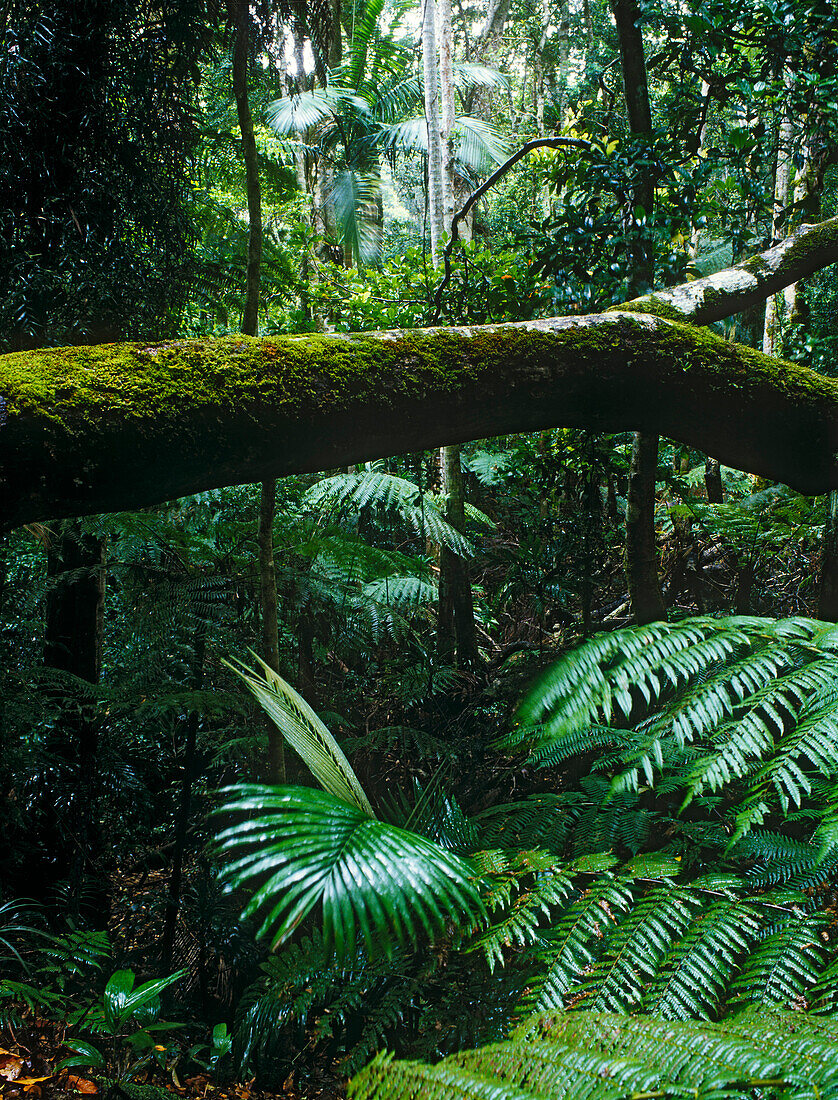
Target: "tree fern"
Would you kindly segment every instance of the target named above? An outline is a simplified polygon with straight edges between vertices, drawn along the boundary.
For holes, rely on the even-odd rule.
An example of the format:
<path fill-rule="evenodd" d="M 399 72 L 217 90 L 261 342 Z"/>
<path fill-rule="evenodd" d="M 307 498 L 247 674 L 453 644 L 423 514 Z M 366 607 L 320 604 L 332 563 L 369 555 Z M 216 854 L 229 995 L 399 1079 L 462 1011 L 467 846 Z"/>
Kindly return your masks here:
<path fill-rule="evenodd" d="M 770 1097 L 786 1096 L 798 1098 L 834 1096 L 838 1071 L 834 1059 L 834 1038 L 825 1038 L 804 1016 L 751 1015 L 729 1025 L 669 1021 L 597 1012 L 580 1012 L 530 1019 L 509 1041 L 454 1055 L 432 1066 L 414 1062 L 399 1062 L 382 1053 L 349 1083 L 350 1100 L 448 1100 L 545 1100 L 627 1100 L 631 1097 Z"/>
<path fill-rule="evenodd" d="M 322 479 L 310 489 L 305 499 L 307 504 L 322 511 L 350 508 L 356 510 L 367 508 L 394 513 L 417 534 L 445 546 L 461 557 L 470 557 L 474 551 L 471 543 L 444 519 L 432 494 L 421 492 L 413 482 L 379 470 L 370 470 L 359 473 L 341 474 Z"/>
<path fill-rule="evenodd" d="M 741 781 L 745 784 L 733 816 L 731 839 L 736 842 L 770 814 L 801 806 L 816 777 L 838 776 L 838 643 L 834 626 L 800 618 L 777 621 L 744 617 L 724 619 L 700 618 L 677 624 L 651 624 L 595 638 L 568 654 L 545 675 L 520 706 L 517 725 L 503 743 L 509 748 L 528 744 L 541 766 L 592 750 L 601 753 L 600 765 L 611 773 L 613 793 L 655 786 L 665 777 L 668 791 L 681 787 L 684 808 L 706 791 L 722 793 Z"/>

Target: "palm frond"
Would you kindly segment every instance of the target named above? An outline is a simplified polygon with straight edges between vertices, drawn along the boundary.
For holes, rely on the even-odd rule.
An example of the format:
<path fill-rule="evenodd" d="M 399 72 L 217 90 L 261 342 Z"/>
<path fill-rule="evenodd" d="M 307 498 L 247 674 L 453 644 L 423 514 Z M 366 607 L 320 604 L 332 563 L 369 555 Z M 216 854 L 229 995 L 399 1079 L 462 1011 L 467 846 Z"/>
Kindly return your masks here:
<path fill-rule="evenodd" d="M 309 705 L 290 685 L 263 661 L 257 657 L 262 673 L 261 677 L 246 666 L 226 663 L 244 682 L 288 742 L 301 757 L 327 792 L 357 808 L 361 812 L 371 818 L 375 816 L 368 799 L 350 764 L 334 738 Z"/>
<path fill-rule="evenodd" d="M 473 870 L 460 858 L 416 834 L 381 822 L 327 793 L 307 788 L 244 785 L 225 789 L 228 801 L 218 812 L 244 818 L 218 833 L 217 849 L 228 861 L 221 874 L 230 887 L 254 891 L 243 915 L 261 914 L 260 935 L 270 935 L 274 948 L 285 941 L 317 905 L 322 911 L 324 943 L 341 962 L 356 955 L 362 945 L 368 956 L 390 955 L 396 947 L 418 944 L 421 932 L 431 939 L 445 930 L 447 921 L 464 930 L 482 921 L 484 912 Z"/>
<path fill-rule="evenodd" d="M 345 248 L 350 251 L 357 262 L 362 263 L 371 261 L 378 255 L 382 231 L 377 209 L 380 192 L 380 177 L 376 174 L 349 168 L 334 173 L 329 181 L 328 194 L 334 206 L 337 229 Z"/>
<path fill-rule="evenodd" d="M 454 127 L 457 160 L 467 168 L 478 174 L 488 174 L 492 169 L 506 160 L 509 155 L 510 146 L 507 140 L 494 126 L 482 120 L 461 115 L 456 120 Z"/>

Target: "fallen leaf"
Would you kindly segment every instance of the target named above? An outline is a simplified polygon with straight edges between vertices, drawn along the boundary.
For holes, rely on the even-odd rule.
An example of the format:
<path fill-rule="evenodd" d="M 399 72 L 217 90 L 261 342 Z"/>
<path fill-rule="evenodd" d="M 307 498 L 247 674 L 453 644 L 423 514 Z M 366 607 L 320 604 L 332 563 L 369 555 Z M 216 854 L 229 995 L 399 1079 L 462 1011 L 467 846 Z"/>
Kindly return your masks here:
<path fill-rule="evenodd" d="M 23 1065 L 23 1060 L 18 1056 L 14 1055 L 9 1052 L 3 1052 L 0 1056 L 0 1079 L 7 1081 L 16 1081 L 19 1077 L 22 1071 Z"/>
<path fill-rule="evenodd" d="M 32 1086 L 44 1081 L 50 1080 L 55 1075 L 49 1075 L 41 1077 L 18 1077 L 16 1081 L 16 1085 Z"/>
<path fill-rule="evenodd" d="M 74 1089 L 78 1092 L 83 1094 L 96 1095 L 99 1091 L 98 1087 L 95 1082 L 72 1075 L 68 1075 L 66 1082 L 68 1088 Z"/>

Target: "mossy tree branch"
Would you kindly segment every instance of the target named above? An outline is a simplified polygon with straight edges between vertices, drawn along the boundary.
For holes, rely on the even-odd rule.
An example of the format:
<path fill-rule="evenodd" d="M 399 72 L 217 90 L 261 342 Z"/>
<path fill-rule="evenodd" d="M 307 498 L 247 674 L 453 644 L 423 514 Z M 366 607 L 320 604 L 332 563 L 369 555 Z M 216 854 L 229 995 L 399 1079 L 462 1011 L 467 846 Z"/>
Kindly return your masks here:
<path fill-rule="evenodd" d="M 647 295 L 615 308 L 656 315 L 703 325 L 724 319 L 759 304 L 788 286 L 838 261 L 838 216 L 815 225 L 805 225 L 775 246 L 733 267 L 698 280 Z"/>
<path fill-rule="evenodd" d="M 0 356 L 0 523 L 7 528 L 38 519 L 139 507 L 212 487 L 344 465 L 371 458 L 506 433 L 565 426 L 607 431 L 646 430 L 684 441 L 733 466 L 780 480 L 812 494 L 838 486 L 838 382 L 687 325 L 630 312 L 504 325 L 355 335 L 312 335 L 256 340 L 247 337 L 41 350 Z"/>

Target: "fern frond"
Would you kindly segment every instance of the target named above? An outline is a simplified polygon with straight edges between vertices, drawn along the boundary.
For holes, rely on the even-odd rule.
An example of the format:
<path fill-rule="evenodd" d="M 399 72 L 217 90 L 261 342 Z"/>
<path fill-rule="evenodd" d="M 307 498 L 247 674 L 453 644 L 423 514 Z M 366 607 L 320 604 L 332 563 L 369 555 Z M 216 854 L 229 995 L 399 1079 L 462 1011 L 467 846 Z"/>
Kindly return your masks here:
<path fill-rule="evenodd" d="M 545 945 L 541 952 L 544 964 L 544 970 L 525 998 L 522 1006 L 525 1011 L 538 1011 L 561 1010 L 564 1006 L 564 998 L 576 980 L 593 966 L 602 948 L 607 930 L 621 919 L 629 909 L 633 900 L 632 888 L 607 876 L 603 876 L 567 908 L 556 926 L 544 934 Z"/>
<path fill-rule="evenodd" d="M 733 973 L 741 959 L 758 940 L 761 924 L 759 912 L 749 900 L 720 900 L 699 911 L 686 932 L 666 958 L 647 995 L 647 1008 L 657 1015 L 677 1019 L 712 1016 L 724 998 Z"/>
<path fill-rule="evenodd" d="M 631 1097 L 710 1097 L 751 1098 L 784 1095 L 798 1100 L 833 1095 L 838 1068 L 834 1060 L 834 1044 L 817 1031 L 817 1022 L 797 1014 L 746 1015 L 729 1025 L 685 1022 L 584 1011 L 532 1018 L 514 1033 L 510 1041 L 448 1057 L 433 1066 L 393 1060 L 391 1055 L 379 1054 L 349 1085 L 350 1100 L 452 1100 L 543 1100 L 547 1097 L 575 1100 L 624 1100 Z"/>
<path fill-rule="evenodd" d="M 609 937 L 603 954 L 578 989 L 586 1009 L 628 1012 L 642 1005 L 645 984 L 657 973 L 663 961 L 691 923 L 700 904 L 691 892 L 671 886 L 663 886 L 652 890 L 633 904 L 626 919 L 620 923 Z"/>
<path fill-rule="evenodd" d="M 826 953 L 823 938 L 827 921 L 823 915 L 787 912 L 778 930 L 759 942 L 746 959 L 731 988 L 732 1003 L 789 1006 L 806 1004 L 808 990 L 815 986 L 822 972 Z"/>
<path fill-rule="evenodd" d="M 461 557 L 470 557 L 474 552 L 470 542 L 443 518 L 431 494 L 423 494 L 414 483 L 383 471 L 370 470 L 358 473 L 335 475 L 321 480 L 307 492 L 305 501 L 308 505 L 321 511 L 344 509 L 360 510 L 365 507 L 394 512 L 419 535 L 446 547 Z"/>

